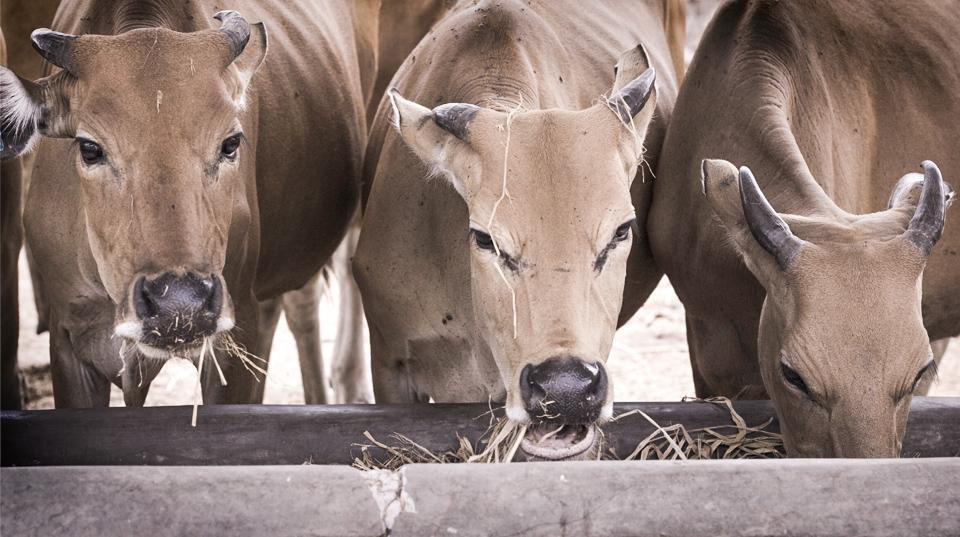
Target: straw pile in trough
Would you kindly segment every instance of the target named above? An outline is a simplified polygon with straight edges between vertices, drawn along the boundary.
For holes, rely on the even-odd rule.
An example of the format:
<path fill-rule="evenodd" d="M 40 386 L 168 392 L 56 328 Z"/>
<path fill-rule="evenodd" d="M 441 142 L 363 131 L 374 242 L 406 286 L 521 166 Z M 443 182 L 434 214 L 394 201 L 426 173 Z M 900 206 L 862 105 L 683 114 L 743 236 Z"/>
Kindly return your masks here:
<path fill-rule="evenodd" d="M 681 423 L 662 427 L 641 410 L 633 410 L 614 417 L 611 422 L 637 417 L 644 419 L 656 428 L 627 456 L 619 457 L 603 445 L 602 429 L 599 432 L 599 448 L 595 452 L 595 458 L 606 460 L 685 460 L 708 459 L 783 458 L 784 450 L 781 435 L 767 430 L 773 418 L 758 426 L 749 427 L 727 398 L 717 397 L 704 400 L 694 399 L 684 400 L 725 406 L 730 414 L 733 425 L 688 430 Z M 527 427 L 497 416 L 491 409 L 491 425 L 474 446 L 469 439 L 458 436 L 457 450 L 438 453 L 431 451 L 405 435 L 395 433 L 385 442 L 377 440 L 368 432 L 364 433 L 368 443 L 359 443 L 360 455 L 354 459 L 354 466 L 362 470 L 381 469 L 394 470 L 406 464 L 417 463 L 506 463 L 514 461 Z M 370 450 L 375 447 L 387 453 L 385 457 L 377 458 Z"/>

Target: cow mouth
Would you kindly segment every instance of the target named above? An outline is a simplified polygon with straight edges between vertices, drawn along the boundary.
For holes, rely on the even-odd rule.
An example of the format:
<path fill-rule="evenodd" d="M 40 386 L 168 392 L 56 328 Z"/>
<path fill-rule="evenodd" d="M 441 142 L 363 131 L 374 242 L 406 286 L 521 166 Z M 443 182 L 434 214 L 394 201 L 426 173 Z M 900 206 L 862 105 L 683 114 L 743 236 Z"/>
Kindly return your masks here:
<path fill-rule="evenodd" d="M 520 448 L 528 455 L 535 459 L 550 460 L 560 460 L 578 458 L 584 458 L 596 444 L 597 439 L 596 426 L 591 424 L 568 424 L 542 423 L 529 427 L 521 443 Z"/>
<path fill-rule="evenodd" d="M 213 345 L 217 337 L 223 333 L 228 332 L 233 328 L 233 322 L 231 318 L 222 317 L 216 321 L 214 330 L 205 330 L 197 334 L 177 334 L 171 335 L 163 334 L 154 328 L 150 323 L 139 320 L 121 322 L 114 328 L 114 335 L 134 345 L 143 356 L 155 359 L 163 359 L 182 358 L 187 359 L 199 357 L 205 343 Z"/>

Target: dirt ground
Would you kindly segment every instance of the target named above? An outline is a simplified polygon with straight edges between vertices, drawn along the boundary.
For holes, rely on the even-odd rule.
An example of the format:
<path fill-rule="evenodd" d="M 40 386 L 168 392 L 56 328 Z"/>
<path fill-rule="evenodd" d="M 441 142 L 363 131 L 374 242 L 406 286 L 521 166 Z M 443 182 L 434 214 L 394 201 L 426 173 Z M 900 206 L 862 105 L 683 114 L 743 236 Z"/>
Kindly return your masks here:
<path fill-rule="evenodd" d="M 685 396 L 693 396 L 694 392 L 687 352 L 683 309 L 665 277 L 660 285 L 637 315 L 617 333 L 607 365 L 614 388 L 615 399 L 619 401 L 678 401 Z M 26 374 L 30 398 L 28 408 L 53 408 L 53 403 L 49 372 L 48 335 L 35 333 L 37 319 L 32 297 L 32 291 L 25 261 L 21 257 L 20 272 L 20 363 Z M 269 373 L 266 383 L 265 404 L 303 404 L 302 385 L 294 340 L 282 318 L 273 345 Z M 191 364 L 179 360 L 167 364 L 154 382 L 146 401 L 146 405 L 179 405 L 192 404 L 197 371 Z M 940 367 L 939 379 L 932 387 L 929 395 L 960 396 L 960 338 L 954 338 Z M 690 61 L 699 38 L 717 5 L 717 0 L 689 0 L 688 5 L 686 60 Z M 322 334 L 333 335 L 336 330 L 335 286 L 324 297 L 321 308 Z M 110 404 L 123 406 L 122 393 L 114 386 Z M 333 346 L 332 338 L 323 337 L 323 350 L 329 357 Z"/>

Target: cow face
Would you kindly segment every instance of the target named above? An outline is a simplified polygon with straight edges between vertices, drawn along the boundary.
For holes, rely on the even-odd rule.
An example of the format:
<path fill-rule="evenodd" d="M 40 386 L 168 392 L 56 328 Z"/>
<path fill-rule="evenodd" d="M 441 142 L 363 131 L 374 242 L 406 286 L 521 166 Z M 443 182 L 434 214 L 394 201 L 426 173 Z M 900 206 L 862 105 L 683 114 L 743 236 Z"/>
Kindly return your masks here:
<path fill-rule="evenodd" d="M 164 29 L 140 29 L 113 36 L 89 35 L 73 36 L 42 29 L 33 33 L 34 46 L 43 57 L 63 70 L 34 84 L 1 69 L 3 148 L 5 158 L 23 151 L 40 135 L 73 139 L 70 153 L 80 179 L 86 233 L 100 280 L 117 307 L 116 335 L 136 343 L 142 353 L 153 358 L 196 355 L 204 339 L 233 327 L 233 305 L 222 275 L 230 236 L 249 226 L 249 211 L 245 186 L 254 170 L 252 143 L 240 121 L 247 85 L 266 53 L 266 35 L 262 25 L 249 26 L 237 12 L 220 12 L 221 29 L 184 34 Z"/>
<path fill-rule="evenodd" d="M 479 333 L 477 346 L 488 348 L 496 361 L 507 393 L 507 415 L 515 421 L 573 425 L 571 435 L 593 430 L 583 426 L 611 416 L 612 387 L 603 365 L 609 352 L 620 311 L 627 259 L 636 221 L 629 188 L 637 169 L 644 135 L 655 105 L 653 69 L 648 69 L 636 79 L 630 79 L 608 100 L 583 111 L 496 111 L 467 104 L 446 104 L 431 110 L 391 93 L 397 127 L 406 144 L 437 174 L 447 179 L 466 202 L 470 222 L 464 222 L 462 237 L 469 244 L 472 302 Z"/>
<path fill-rule="evenodd" d="M 943 229 L 945 209 L 953 195 L 933 163 L 924 162 L 925 175 L 905 175 L 894 191 L 888 211 L 860 216 L 844 214 L 839 218 L 789 216 L 775 213 L 759 189 L 748 168 L 737 169 L 726 161 L 703 161 L 704 192 L 752 272 L 767 291 L 760 322 L 758 348 L 762 377 L 777 409 L 787 451 L 793 457 L 896 457 L 899 453 L 913 391 L 935 368 L 921 313 L 921 278 L 927 256 Z"/>

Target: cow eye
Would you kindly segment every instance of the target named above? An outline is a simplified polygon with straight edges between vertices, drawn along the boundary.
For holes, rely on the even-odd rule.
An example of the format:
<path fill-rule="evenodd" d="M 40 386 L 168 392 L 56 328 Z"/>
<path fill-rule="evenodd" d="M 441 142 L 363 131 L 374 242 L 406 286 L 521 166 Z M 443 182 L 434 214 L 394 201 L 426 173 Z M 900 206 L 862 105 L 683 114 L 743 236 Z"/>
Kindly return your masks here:
<path fill-rule="evenodd" d="M 80 154 L 84 164 L 89 166 L 101 163 L 105 160 L 105 153 L 100 145 L 88 139 L 78 139 Z"/>
<path fill-rule="evenodd" d="M 795 388 L 801 392 L 809 396 L 810 394 L 809 389 L 805 382 L 799 373 L 785 363 L 781 361 L 781 371 L 785 380 Z"/>
<path fill-rule="evenodd" d="M 477 247 L 483 250 L 494 252 L 496 251 L 492 238 L 489 234 L 475 229 L 470 229 Z"/>
<path fill-rule="evenodd" d="M 221 158 L 232 160 L 236 158 L 236 155 L 243 135 L 239 133 L 226 138 L 222 143 L 221 148 Z"/>
<path fill-rule="evenodd" d="M 935 361 L 931 361 L 918 372 L 912 385 L 911 392 L 915 391 L 921 382 L 923 380 L 928 377 L 935 377 L 937 374 L 937 365 Z"/>
<path fill-rule="evenodd" d="M 615 232 L 613 239 L 614 242 L 621 242 L 627 240 L 630 236 L 631 227 L 632 228 L 636 221 L 635 220 L 631 220 L 623 224 L 618 227 Z"/>

